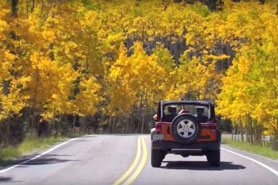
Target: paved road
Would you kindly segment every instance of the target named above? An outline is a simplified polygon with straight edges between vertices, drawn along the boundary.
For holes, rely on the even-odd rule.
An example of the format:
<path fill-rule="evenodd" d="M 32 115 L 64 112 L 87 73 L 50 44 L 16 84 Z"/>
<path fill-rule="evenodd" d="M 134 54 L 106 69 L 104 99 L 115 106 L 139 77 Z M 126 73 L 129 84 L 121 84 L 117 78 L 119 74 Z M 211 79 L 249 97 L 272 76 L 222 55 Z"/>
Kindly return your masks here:
<path fill-rule="evenodd" d="M 104 184 L 111 185 L 124 184 L 149 185 L 154 184 L 177 185 L 181 184 L 186 185 L 219 185 L 223 184 L 228 185 L 278 185 L 278 176 L 269 170 L 254 162 L 222 149 L 221 158 L 221 168 L 213 168 L 208 165 L 205 157 L 193 157 L 183 158 L 177 155 L 167 155 L 163 163 L 161 168 L 152 168 L 150 164 L 150 140 L 148 135 L 94 135 L 81 138 L 70 142 L 30 162 L 5 172 L 2 172 L 4 168 L 0 169 L 0 184 L 29 185 L 100 185 Z M 250 157 L 278 171 L 278 162 L 270 160 L 250 154 L 238 151 L 243 155 Z M 227 149 L 239 152 L 231 148 Z"/>

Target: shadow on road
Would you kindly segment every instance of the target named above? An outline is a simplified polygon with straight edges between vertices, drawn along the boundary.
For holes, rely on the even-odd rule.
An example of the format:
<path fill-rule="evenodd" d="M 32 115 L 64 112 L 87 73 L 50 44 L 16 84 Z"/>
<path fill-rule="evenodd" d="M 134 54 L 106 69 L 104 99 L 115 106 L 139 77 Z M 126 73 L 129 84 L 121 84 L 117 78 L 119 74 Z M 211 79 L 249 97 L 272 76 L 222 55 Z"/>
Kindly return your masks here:
<path fill-rule="evenodd" d="M 0 177 L 0 184 L 4 183 L 3 184 L 9 183 L 10 184 L 18 182 L 16 183 L 21 182 L 23 181 L 14 181 L 13 178 L 9 177 Z"/>
<path fill-rule="evenodd" d="M 0 183 L 2 183 L 12 181 L 12 178 L 8 177 L 0 177 Z"/>
<path fill-rule="evenodd" d="M 77 143 L 88 142 L 88 139 L 87 141 L 85 137 L 84 139 L 78 139 L 71 142 Z"/>
<path fill-rule="evenodd" d="M 47 154 L 39 158 L 38 158 L 29 162 L 24 164 L 25 165 L 19 166 L 22 167 L 33 165 L 45 165 L 49 164 L 62 163 L 74 161 L 79 161 L 77 160 L 64 159 L 71 156 L 72 155 L 59 155 Z M 19 159 L 12 161 L 6 161 L 6 163 L 1 166 L 0 170 L 8 167 L 11 166 L 15 165 L 20 164 L 32 158 L 37 155 L 27 155 L 23 157 L 21 158 L 23 159 Z"/>
<path fill-rule="evenodd" d="M 4 183 L 2 184 L 10 183 L 8 184 L 16 183 L 20 183 L 23 181 L 14 181 L 13 178 L 9 177 L 0 177 L 0 184 Z"/>
<path fill-rule="evenodd" d="M 53 157 L 50 157 L 46 158 L 40 158 L 29 162 L 25 164 L 24 165 L 24 166 L 35 165 L 45 165 L 50 164 L 63 163 L 72 161 L 76 161 L 78 160 L 73 160 L 61 159 Z"/>
<path fill-rule="evenodd" d="M 221 162 L 220 167 L 211 167 L 208 162 L 196 161 L 165 161 L 161 162 L 167 165 L 160 166 L 162 167 L 160 168 L 169 169 L 179 169 L 181 170 L 185 169 L 190 170 L 202 170 L 213 171 L 232 170 L 238 170 L 245 169 L 245 166 L 243 166 L 238 164 L 234 164 L 231 162 L 223 161 Z"/>

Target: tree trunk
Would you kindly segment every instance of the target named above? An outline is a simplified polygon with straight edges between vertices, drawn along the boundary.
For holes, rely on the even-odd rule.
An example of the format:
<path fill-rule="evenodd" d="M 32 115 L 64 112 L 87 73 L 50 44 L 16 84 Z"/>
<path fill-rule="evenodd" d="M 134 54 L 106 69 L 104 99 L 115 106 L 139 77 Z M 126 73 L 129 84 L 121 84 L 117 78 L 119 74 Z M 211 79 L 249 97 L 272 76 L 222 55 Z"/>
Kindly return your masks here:
<path fill-rule="evenodd" d="M 18 0 L 11 0 L 11 15 L 15 17 L 17 16 L 17 11 L 18 9 L 17 8 Z"/>
<path fill-rule="evenodd" d="M 138 117 L 139 115 L 139 120 L 138 118 L 139 122 L 137 125 L 137 130 L 136 128 L 137 133 L 140 133 L 140 131 L 142 127 L 142 121 L 143 123 L 142 117 L 143 119 L 142 115 L 143 109 L 143 96 L 141 93 L 140 97 L 139 112 Z M 141 128 L 140 127 L 140 122 L 141 124 Z"/>
<path fill-rule="evenodd" d="M 277 151 L 278 151 L 278 120 L 276 116 L 275 115 L 274 122 L 274 141 L 272 143 L 272 148 Z"/>
<path fill-rule="evenodd" d="M 33 12 L 35 7 L 35 0 L 32 0 L 31 12 Z"/>
<path fill-rule="evenodd" d="M 143 134 L 144 130 L 145 118 L 145 109 L 143 109 L 142 116 L 141 128 L 141 132 L 139 133 Z"/>
<path fill-rule="evenodd" d="M 211 11 L 215 11 L 216 9 L 216 1 L 218 0 L 208 0 L 207 3 L 208 7 Z"/>
<path fill-rule="evenodd" d="M 126 118 L 125 122 L 124 133 L 128 133 L 129 127 L 130 122 L 129 124 L 130 119 L 130 115 L 129 114 Z"/>
<path fill-rule="evenodd" d="M 5 145 L 9 145 L 10 143 L 10 119 L 6 119 L 8 120 L 5 122 L 6 130 L 5 136 L 6 134 L 5 141 Z"/>
<path fill-rule="evenodd" d="M 36 110 L 37 94 L 38 93 L 39 77 L 39 71 L 37 68 L 35 71 L 35 84 L 34 95 L 33 99 L 32 112 L 32 117 L 31 130 L 31 134 L 32 136 L 32 131 L 34 127 L 35 129 L 37 124 L 36 119 L 36 115 L 37 117 Z"/>
<path fill-rule="evenodd" d="M 108 122 L 109 132 L 110 133 L 112 133 L 112 116 L 109 116 Z"/>
<path fill-rule="evenodd" d="M 249 119 L 250 129 L 250 141 L 253 145 L 254 141 L 254 133 L 252 123 Z"/>
<path fill-rule="evenodd" d="M 242 123 L 240 123 L 240 132 L 241 138 L 241 142 L 244 142 L 244 134 L 243 129 L 244 131 Z"/>
<path fill-rule="evenodd" d="M 58 136 L 58 125 L 56 120 L 54 120 L 54 124 L 55 134 L 55 138 L 59 137 Z"/>
<path fill-rule="evenodd" d="M 117 116 L 114 116 L 112 120 L 113 120 L 112 123 L 112 132 L 114 133 L 115 132 L 115 128 L 117 124 Z"/>

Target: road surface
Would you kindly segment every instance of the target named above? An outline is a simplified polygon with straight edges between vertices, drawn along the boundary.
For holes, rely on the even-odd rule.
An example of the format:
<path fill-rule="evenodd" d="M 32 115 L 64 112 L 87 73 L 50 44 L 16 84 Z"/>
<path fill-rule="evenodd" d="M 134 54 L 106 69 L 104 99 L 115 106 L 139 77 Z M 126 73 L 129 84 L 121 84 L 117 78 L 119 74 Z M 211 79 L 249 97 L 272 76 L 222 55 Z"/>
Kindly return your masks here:
<path fill-rule="evenodd" d="M 210 167 L 207 163 L 205 156 L 197 156 L 184 158 L 177 155 L 167 155 L 162 164 L 162 168 L 152 168 L 150 164 L 150 137 L 147 135 L 92 135 L 72 140 L 46 152 L 41 156 L 34 155 L 36 159 L 30 161 L 22 165 L 7 167 L 0 168 L 0 184 L 27 185 L 114 185 L 122 184 L 147 185 L 173 185 L 217 185 L 278 185 L 278 162 L 244 152 L 233 149 L 226 146 L 222 146 L 221 157 L 221 167 L 217 168 Z M 16 162 L 18 165 L 26 160 Z"/>

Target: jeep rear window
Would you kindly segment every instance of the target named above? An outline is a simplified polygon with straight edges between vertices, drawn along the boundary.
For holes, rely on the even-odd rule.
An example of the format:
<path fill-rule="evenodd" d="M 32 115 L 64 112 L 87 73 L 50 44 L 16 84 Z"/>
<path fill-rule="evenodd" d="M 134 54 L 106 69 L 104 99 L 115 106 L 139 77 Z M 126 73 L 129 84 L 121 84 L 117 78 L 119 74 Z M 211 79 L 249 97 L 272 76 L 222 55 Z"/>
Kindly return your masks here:
<path fill-rule="evenodd" d="M 190 114 L 197 117 L 197 110 L 201 110 L 203 111 L 202 116 L 203 123 L 204 122 L 208 121 L 210 117 L 209 111 L 209 107 L 205 106 L 206 105 L 186 104 L 168 104 L 163 106 L 163 112 L 162 121 L 170 122 L 178 115 L 184 113 Z"/>

